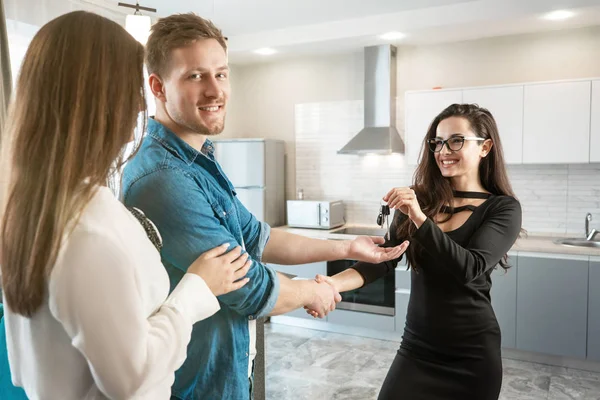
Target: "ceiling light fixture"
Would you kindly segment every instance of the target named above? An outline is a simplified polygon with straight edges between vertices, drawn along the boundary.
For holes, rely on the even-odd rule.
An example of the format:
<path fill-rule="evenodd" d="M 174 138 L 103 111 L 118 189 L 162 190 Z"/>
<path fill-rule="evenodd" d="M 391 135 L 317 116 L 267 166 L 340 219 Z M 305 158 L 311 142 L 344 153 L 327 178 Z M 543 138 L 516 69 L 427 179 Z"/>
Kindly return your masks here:
<path fill-rule="evenodd" d="M 118 2 L 118 6 L 126 7 L 135 9 L 134 15 L 126 15 L 126 30 L 137 40 L 144 45 L 146 44 L 150 32 L 151 24 L 151 20 L 150 16 L 146 16 L 141 14 L 140 10 L 142 10 L 156 13 L 156 9 L 147 7 L 143 7 L 136 1 L 136 5 Z"/>
<path fill-rule="evenodd" d="M 389 32 L 384 34 L 380 36 L 381 39 L 386 40 L 398 40 L 404 38 L 406 35 L 400 32 L 392 31 L 394 32 Z"/>
<path fill-rule="evenodd" d="M 257 54 L 268 56 L 268 55 L 272 55 L 276 53 L 276 50 L 271 48 L 263 48 L 253 51 Z"/>
<path fill-rule="evenodd" d="M 564 20 L 572 17 L 576 14 L 574 12 L 566 10 L 557 10 L 546 14 L 543 18 L 549 20 L 555 21 Z"/>

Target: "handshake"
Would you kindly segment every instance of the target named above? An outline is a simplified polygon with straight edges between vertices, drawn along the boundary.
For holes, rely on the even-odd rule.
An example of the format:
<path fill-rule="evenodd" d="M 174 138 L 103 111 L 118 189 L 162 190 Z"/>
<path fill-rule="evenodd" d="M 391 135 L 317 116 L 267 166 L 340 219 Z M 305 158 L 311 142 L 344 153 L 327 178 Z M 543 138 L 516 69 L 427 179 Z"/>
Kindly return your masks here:
<path fill-rule="evenodd" d="M 336 306 L 342 299 L 338 289 L 335 284 L 333 278 L 321 275 L 317 275 L 314 282 L 311 282 L 313 290 L 313 294 L 311 302 L 305 305 L 304 308 L 308 314 L 312 315 L 315 318 L 323 318 L 331 311 L 335 310 Z"/>

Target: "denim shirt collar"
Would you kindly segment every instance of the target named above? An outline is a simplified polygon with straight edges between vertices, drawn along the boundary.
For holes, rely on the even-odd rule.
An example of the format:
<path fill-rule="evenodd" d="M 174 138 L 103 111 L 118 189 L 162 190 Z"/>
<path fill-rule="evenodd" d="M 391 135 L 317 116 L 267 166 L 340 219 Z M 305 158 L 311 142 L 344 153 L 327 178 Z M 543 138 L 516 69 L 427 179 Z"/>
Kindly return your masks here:
<path fill-rule="evenodd" d="M 179 137 L 173 132 L 162 124 L 153 118 L 149 118 L 147 124 L 147 129 L 148 135 L 158 141 L 165 147 L 174 153 L 188 165 L 193 164 L 197 157 L 201 154 L 214 161 L 214 144 L 208 139 L 206 139 L 201 152 L 199 152 Z"/>

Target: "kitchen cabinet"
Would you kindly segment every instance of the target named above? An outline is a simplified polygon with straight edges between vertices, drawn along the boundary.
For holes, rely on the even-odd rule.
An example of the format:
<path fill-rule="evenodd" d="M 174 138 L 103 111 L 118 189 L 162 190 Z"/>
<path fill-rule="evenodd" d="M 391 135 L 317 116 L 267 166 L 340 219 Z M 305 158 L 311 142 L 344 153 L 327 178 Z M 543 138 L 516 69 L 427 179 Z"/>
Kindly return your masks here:
<path fill-rule="evenodd" d="M 589 272 L 589 291 L 588 314 L 588 331 L 587 358 L 590 360 L 600 362 L 600 257 L 590 257 Z"/>
<path fill-rule="evenodd" d="M 407 265 L 406 257 L 405 255 L 401 261 L 398 264 L 395 270 L 395 289 L 405 289 L 410 290 L 411 284 L 411 270 L 407 269 Z"/>
<path fill-rule="evenodd" d="M 590 162 L 594 162 L 596 163 L 600 162 L 600 80 L 592 81 L 591 112 L 590 148 Z"/>
<path fill-rule="evenodd" d="M 410 298 L 410 290 L 406 289 L 397 289 L 395 293 L 395 331 L 401 335 L 403 334 L 406 321 L 407 311 Z"/>
<path fill-rule="evenodd" d="M 410 297 L 411 279 L 411 270 L 407 268 L 407 262 L 405 255 L 398 265 L 395 271 L 395 330 L 399 335 L 403 334 L 405 325 L 408 305 Z"/>
<path fill-rule="evenodd" d="M 523 157 L 523 164 L 574 163 L 589 163 L 591 87 L 591 81 L 575 81 L 540 84 L 529 84 L 524 87 Z"/>
<path fill-rule="evenodd" d="M 553 355 L 572 357 L 582 359 L 586 357 L 586 347 L 588 314 L 588 280 L 589 256 L 531 253 L 518 253 L 516 344 L 517 349 Z"/>
<path fill-rule="evenodd" d="M 492 279 L 491 300 L 494 312 L 501 330 L 502 344 L 503 348 L 516 348 L 517 294 L 518 259 L 516 254 L 509 253 L 509 258 L 508 262 L 510 266 L 509 270 L 505 270 L 499 266 L 491 274 Z"/>
<path fill-rule="evenodd" d="M 422 144 L 432 120 L 442 111 L 452 103 L 462 103 L 462 90 L 440 90 L 442 91 L 418 92 L 410 92 L 405 94 L 405 130 L 406 160 L 409 165 L 416 165 L 421 154 Z"/>
<path fill-rule="evenodd" d="M 519 86 L 493 87 L 487 88 L 467 89 L 463 91 L 463 103 L 477 104 L 482 107 L 487 108 L 492 114 L 497 123 L 503 149 L 506 164 L 520 164 L 523 160 L 523 104 L 524 86 Z"/>
<path fill-rule="evenodd" d="M 314 279 L 317 274 L 327 275 L 327 262 L 318 262 L 314 263 L 295 265 L 268 264 L 277 271 L 289 274 L 295 275 L 299 278 L 310 279 Z M 301 309 L 294 310 L 283 315 L 287 316 L 314 320 L 314 318 L 308 314 L 306 312 L 302 307 Z"/>

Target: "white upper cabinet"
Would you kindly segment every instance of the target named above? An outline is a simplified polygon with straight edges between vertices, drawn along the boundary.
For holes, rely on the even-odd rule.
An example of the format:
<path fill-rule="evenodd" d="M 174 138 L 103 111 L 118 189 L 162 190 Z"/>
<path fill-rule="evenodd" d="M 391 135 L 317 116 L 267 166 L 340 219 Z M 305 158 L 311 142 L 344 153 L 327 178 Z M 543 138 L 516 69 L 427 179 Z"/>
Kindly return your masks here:
<path fill-rule="evenodd" d="M 463 103 L 474 103 L 489 110 L 492 114 L 497 123 L 504 154 L 505 162 L 509 164 L 518 164 L 523 163 L 523 86 L 508 86 L 504 87 L 496 87 L 472 89 L 465 89 L 463 92 Z"/>
<path fill-rule="evenodd" d="M 590 149 L 590 162 L 600 163 L 600 80 L 596 80 L 592 82 L 592 89 L 591 120 L 591 126 Z"/>
<path fill-rule="evenodd" d="M 409 165 L 416 165 L 421 154 L 422 144 L 428 129 L 433 119 L 448 106 L 455 103 L 462 103 L 462 90 L 441 90 L 443 91 L 420 92 L 406 93 L 405 98 L 405 130 L 406 160 Z"/>
<path fill-rule="evenodd" d="M 576 81 L 541 84 L 533 84 L 525 85 L 524 100 L 523 157 L 523 163 L 530 164 L 571 163 L 588 163 L 590 159 L 590 127 L 591 81 Z"/>

